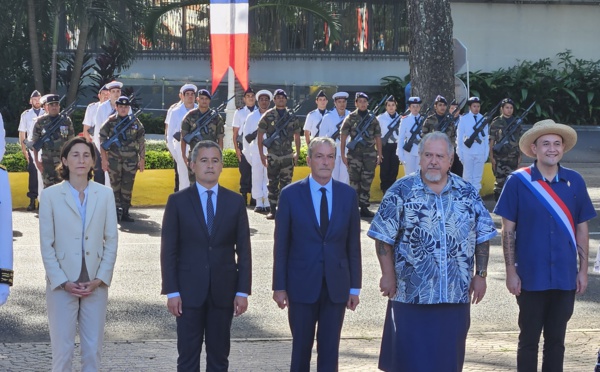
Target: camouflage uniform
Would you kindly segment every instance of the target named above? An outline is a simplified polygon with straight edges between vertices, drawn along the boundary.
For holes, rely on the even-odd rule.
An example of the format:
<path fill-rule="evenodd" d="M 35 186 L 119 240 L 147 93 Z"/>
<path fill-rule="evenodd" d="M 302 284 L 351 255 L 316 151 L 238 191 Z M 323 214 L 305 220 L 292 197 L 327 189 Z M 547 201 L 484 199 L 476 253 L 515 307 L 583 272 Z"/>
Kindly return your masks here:
<path fill-rule="evenodd" d="M 281 189 L 291 183 L 293 175 L 293 152 L 292 145 L 294 141 L 294 135 L 301 133 L 302 127 L 298 119 L 296 118 L 288 122 L 286 135 L 278 137 L 267 151 L 267 155 L 268 165 L 267 169 L 268 185 L 268 197 L 271 208 L 276 207 Z M 291 110 L 287 109 L 282 118 L 279 114 L 276 108 L 271 108 L 264 113 L 259 122 L 258 127 L 258 135 L 261 136 L 266 132 L 268 138 L 276 131 L 276 125 L 280 119 L 284 121 L 288 119 L 291 114 Z"/>
<path fill-rule="evenodd" d="M 125 133 L 126 140 L 121 141 L 122 146 L 118 148 L 116 143 L 113 143 L 107 152 L 109 167 L 109 176 L 114 195 L 117 208 L 123 208 L 125 214 L 131 205 L 132 191 L 136 174 L 138 169 L 138 164 L 141 157 L 145 156 L 145 130 L 141 122 L 136 119 L 134 123 L 130 125 L 128 129 Z M 106 122 L 102 125 L 99 133 L 101 145 L 114 135 L 114 127 L 123 119 L 115 114 L 109 117 Z"/>
<path fill-rule="evenodd" d="M 43 168 L 42 175 L 44 188 L 51 186 L 60 182 L 60 178 L 55 168 L 61 163 L 60 154 L 62 146 L 70 139 L 74 137 L 74 130 L 72 122 L 70 118 L 66 117 L 59 129 L 55 131 L 51 138 L 51 142 L 44 143 L 41 149 L 42 153 L 41 157 Z M 39 117 L 35 122 L 32 135 L 32 142 L 34 143 L 46 133 L 45 127 L 53 121 L 57 116 L 52 117 L 46 114 Z"/>
<path fill-rule="evenodd" d="M 449 138 L 455 149 L 453 162 L 450 171 L 455 174 L 462 176 L 463 169 L 462 164 L 459 159 L 456 150 L 456 134 L 457 130 L 456 125 L 456 121 L 452 120 L 450 124 L 446 127 L 445 133 Z M 427 134 L 432 132 L 439 131 L 439 124 L 441 120 L 439 115 L 434 114 L 427 117 L 423 125 L 421 134 L 421 138 Z M 443 116 L 446 117 L 447 115 Z"/>
<path fill-rule="evenodd" d="M 370 193 L 371 185 L 373 181 L 377 164 L 377 151 L 375 148 L 375 138 L 381 136 L 381 127 L 376 117 L 370 124 L 367 131 L 368 135 L 363 135 L 364 143 L 358 143 L 354 150 L 349 149 L 346 156 L 348 161 L 348 170 L 350 185 L 357 191 L 359 202 L 359 207 L 364 208 L 369 207 Z M 358 134 L 357 129 L 358 124 L 364 119 L 356 110 L 344 119 L 341 129 L 341 134 L 349 137 L 346 141 L 346 146 Z"/>
<path fill-rule="evenodd" d="M 494 186 L 494 195 L 497 200 L 503 188 L 507 178 L 513 171 L 517 169 L 520 161 L 521 154 L 519 148 L 519 141 L 522 134 L 521 126 L 516 131 L 510 138 L 507 144 L 503 146 L 500 151 L 493 150 L 493 157 L 497 165 L 492 170 L 496 178 Z M 489 137 L 492 147 L 504 137 L 503 130 L 516 119 L 512 117 L 507 121 L 502 115 L 495 118 L 490 125 Z"/>
<path fill-rule="evenodd" d="M 196 144 L 202 140 L 210 140 L 218 143 L 218 139 L 225 137 L 224 136 L 224 122 L 221 115 L 216 115 L 205 127 L 206 129 L 200 131 L 200 136 L 197 136 L 188 143 L 190 150 L 187 156 L 189 162 L 191 160 L 191 153 Z M 212 108 L 202 114 L 199 109 L 196 108 L 189 111 L 183 118 L 181 126 L 181 140 L 183 141 L 184 136 L 193 131 L 197 128 L 197 120 L 204 115 L 211 115 Z M 191 185 L 195 182 L 195 175 L 188 166 L 188 173 Z M 202 122 L 203 118 L 199 121 Z"/>

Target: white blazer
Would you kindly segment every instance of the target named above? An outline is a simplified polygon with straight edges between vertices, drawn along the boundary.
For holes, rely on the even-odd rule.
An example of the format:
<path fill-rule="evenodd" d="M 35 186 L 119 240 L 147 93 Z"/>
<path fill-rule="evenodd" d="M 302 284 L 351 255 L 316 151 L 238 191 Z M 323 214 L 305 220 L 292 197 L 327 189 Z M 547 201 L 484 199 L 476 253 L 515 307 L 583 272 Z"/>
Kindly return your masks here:
<path fill-rule="evenodd" d="M 76 281 L 79 277 L 82 267 L 82 220 L 67 181 L 61 183 L 44 189 L 39 208 L 40 239 L 42 256 L 47 278 L 51 289 L 55 289 L 67 281 Z M 118 241 L 116 208 L 112 189 L 94 182 L 90 180 L 88 188 L 85 227 L 83 238 L 83 250 L 85 254 L 85 263 L 91 280 L 97 278 L 102 280 L 106 285 L 110 286 L 116 259 Z"/>

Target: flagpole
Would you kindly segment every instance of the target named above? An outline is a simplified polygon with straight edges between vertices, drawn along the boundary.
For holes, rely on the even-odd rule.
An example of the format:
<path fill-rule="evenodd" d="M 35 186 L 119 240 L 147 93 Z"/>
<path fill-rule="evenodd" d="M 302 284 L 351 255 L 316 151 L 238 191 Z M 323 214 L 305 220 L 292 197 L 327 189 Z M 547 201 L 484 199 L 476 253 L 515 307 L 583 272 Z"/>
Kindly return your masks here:
<path fill-rule="evenodd" d="M 233 134 L 232 124 L 234 115 L 236 110 L 235 98 L 228 102 L 225 112 L 226 112 L 226 129 L 227 127 L 226 135 L 224 139 L 224 148 L 233 148 L 232 136 Z M 227 98 L 231 97 L 235 95 L 235 77 L 234 70 L 229 66 L 227 75 L 228 83 L 228 89 Z"/>

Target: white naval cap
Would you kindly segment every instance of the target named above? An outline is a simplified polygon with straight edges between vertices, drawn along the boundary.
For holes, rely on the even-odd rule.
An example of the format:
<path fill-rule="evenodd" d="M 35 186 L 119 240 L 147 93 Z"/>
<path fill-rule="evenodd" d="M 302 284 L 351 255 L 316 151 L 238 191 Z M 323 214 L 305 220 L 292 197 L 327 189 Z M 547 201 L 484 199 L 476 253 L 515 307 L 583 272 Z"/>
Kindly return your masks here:
<path fill-rule="evenodd" d="M 422 102 L 422 100 L 417 96 L 411 96 L 413 97 L 409 97 L 407 102 L 409 103 L 407 104 L 421 104 Z"/>
<path fill-rule="evenodd" d="M 349 96 L 350 95 L 346 92 L 340 91 L 341 92 L 337 92 L 331 96 L 335 100 L 339 98 L 347 99 Z"/>
<path fill-rule="evenodd" d="M 198 89 L 196 85 L 192 84 L 184 84 L 180 89 L 180 93 L 183 94 L 188 91 L 193 91 L 195 95 Z"/>
<path fill-rule="evenodd" d="M 121 89 L 123 85 L 123 83 L 116 81 L 111 81 L 105 85 L 108 90 L 115 89 L 113 88 L 117 88 Z"/>
<path fill-rule="evenodd" d="M 273 98 L 273 94 L 268 90 L 261 90 L 256 93 L 256 97 L 258 98 L 263 95 L 267 95 L 271 101 Z"/>

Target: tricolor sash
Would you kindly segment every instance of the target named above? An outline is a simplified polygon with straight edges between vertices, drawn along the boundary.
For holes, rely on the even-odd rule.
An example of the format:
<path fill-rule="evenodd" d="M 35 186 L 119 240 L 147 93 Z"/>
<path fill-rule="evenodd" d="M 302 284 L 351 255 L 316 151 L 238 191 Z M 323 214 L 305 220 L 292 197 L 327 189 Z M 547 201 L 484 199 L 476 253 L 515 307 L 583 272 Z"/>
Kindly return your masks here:
<path fill-rule="evenodd" d="M 571 213 L 567 207 L 557 194 L 552 189 L 549 184 L 542 180 L 533 181 L 531 175 L 531 166 L 516 170 L 513 174 L 519 178 L 532 192 L 533 194 L 550 213 L 557 222 L 557 223 L 571 238 L 575 251 L 577 251 L 577 245 L 575 237 L 575 227 Z"/>

